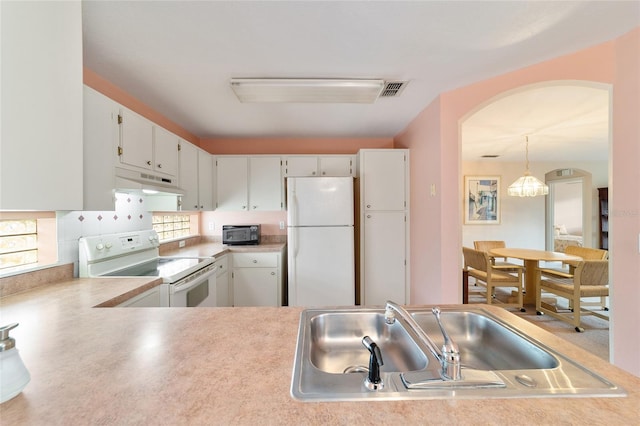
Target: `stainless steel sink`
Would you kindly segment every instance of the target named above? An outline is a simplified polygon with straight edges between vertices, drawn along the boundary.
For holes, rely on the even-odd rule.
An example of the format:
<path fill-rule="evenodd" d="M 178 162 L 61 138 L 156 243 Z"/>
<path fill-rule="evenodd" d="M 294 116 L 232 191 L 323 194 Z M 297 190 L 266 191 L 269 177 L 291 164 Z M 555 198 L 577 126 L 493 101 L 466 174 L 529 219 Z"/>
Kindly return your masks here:
<path fill-rule="evenodd" d="M 458 345 L 463 366 L 469 368 L 481 370 L 517 370 L 540 369 L 553 369 L 559 366 L 559 360 L 550 353 L 519 334 L 507 328 L 488 316 L 474 312 L 460 312 L 444 311 L 441 315 L 442 322 L 450 336 Z M 416 312 L 411 314 L 418 324 L 431 338 L 436 345 L 441 346 L 444 341 L 437 324 L 434 315 L 430 312 Z"/>
<path fill-rule="evenodd" d="M 442 380 L 440 362 L 406 322 L 399 320 L 391 324 L 385 323 L 385 309 L 363 308 L 307 309 L 301 314 L 291 389 L 294 398 L 304 401 L 395 400 L 460 398 L 500 398 L 578 396 L 624 396 L 625 392 L 604 378 L 588 370 L 562 354 L 523 334 L 481 307 L 442 308 L 441 319 L 449 334 L 458 344 L 462 366 L 462 381 Z M 367 334 L 380 348 L 385 363 L 381 368 L 381 377 L 385 385 L 381 390 L 372 391 L 363 386 L 370 354 L 360 341 Z M 409 313 L 437 346 L 442 345 L 443 339 L 430 308 L 409 309 Z"/>
<path fill-rule="evenodd" d="M 395 372 L 419 370 L 424 369 L 427 365 L 427 359 L 424 353 L 401 324 L 387 325 L 384 320 L 384 314 L 377 312 L 330 312 L 313 316 L 310 320 L 309 334 L 310 342 L 309 354 L 311 363 L 319 370 L 329 373 L 340 374 L 351 371 L 366 371 L 369 359 L 369 352 L 363 347 L 362 338 L 368 335 L 379 347 L 384 354 L 384 363 L 380 370 L 384 372 Z"/>

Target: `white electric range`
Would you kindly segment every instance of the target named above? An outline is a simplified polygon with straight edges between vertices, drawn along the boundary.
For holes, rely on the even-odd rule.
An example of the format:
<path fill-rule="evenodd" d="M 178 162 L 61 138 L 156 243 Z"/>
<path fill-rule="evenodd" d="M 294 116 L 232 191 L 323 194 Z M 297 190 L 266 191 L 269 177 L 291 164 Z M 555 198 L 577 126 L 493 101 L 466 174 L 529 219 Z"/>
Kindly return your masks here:
<path fill-rule="evenodd" d="M 157 233 L 152 230 L 146 230 L 79 238 L 79 277 L 134 277 L 153 276 L 162 278 L 161 293 L 161 306 L 180 307 L 215 307 L 215 267 L 213 258 L 165 257 L 159 255 L 159 242 Z"/>

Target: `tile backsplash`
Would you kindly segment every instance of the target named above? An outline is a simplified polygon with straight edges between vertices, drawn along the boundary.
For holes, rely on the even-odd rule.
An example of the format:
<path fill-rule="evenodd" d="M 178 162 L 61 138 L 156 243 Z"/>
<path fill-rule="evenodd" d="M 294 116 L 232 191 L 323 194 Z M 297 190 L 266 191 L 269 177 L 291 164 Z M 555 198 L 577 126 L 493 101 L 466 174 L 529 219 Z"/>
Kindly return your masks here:
<path fill-rule="evenodd" d="M 146 210 L 144 197 L 139 195 L 120 193 L 115 193 L 115 211 L 57 211 L 58 239 L 58 253 L 59 263 L 74 263 L 74 276 L 78 275 L 78 239 L 82 237 L 113 233 L 146 230 L 152 229 L 152 214 Z"/>

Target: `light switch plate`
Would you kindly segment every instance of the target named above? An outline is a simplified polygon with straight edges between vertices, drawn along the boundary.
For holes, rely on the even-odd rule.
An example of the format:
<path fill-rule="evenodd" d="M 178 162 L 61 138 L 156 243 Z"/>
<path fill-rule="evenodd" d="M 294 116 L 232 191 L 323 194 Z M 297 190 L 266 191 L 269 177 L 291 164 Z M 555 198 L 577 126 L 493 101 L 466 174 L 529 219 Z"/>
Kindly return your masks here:
<path fill-rule="evenodd" d="M 185 247 L 186 243 L 186 241 L 182 240 L 183 241 L 179 241 L 179 248 L 181 248 Z"/>

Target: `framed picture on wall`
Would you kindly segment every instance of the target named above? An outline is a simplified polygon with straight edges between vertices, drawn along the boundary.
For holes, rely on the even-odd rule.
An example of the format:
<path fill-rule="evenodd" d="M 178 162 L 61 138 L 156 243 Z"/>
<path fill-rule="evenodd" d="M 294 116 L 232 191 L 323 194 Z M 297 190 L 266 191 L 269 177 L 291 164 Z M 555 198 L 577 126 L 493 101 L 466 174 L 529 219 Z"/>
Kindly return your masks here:
<path fill-rule="evenodd" d="M 500 176 L 465 176 L 464 185 L 464 224 L 500 224 Z"/>

